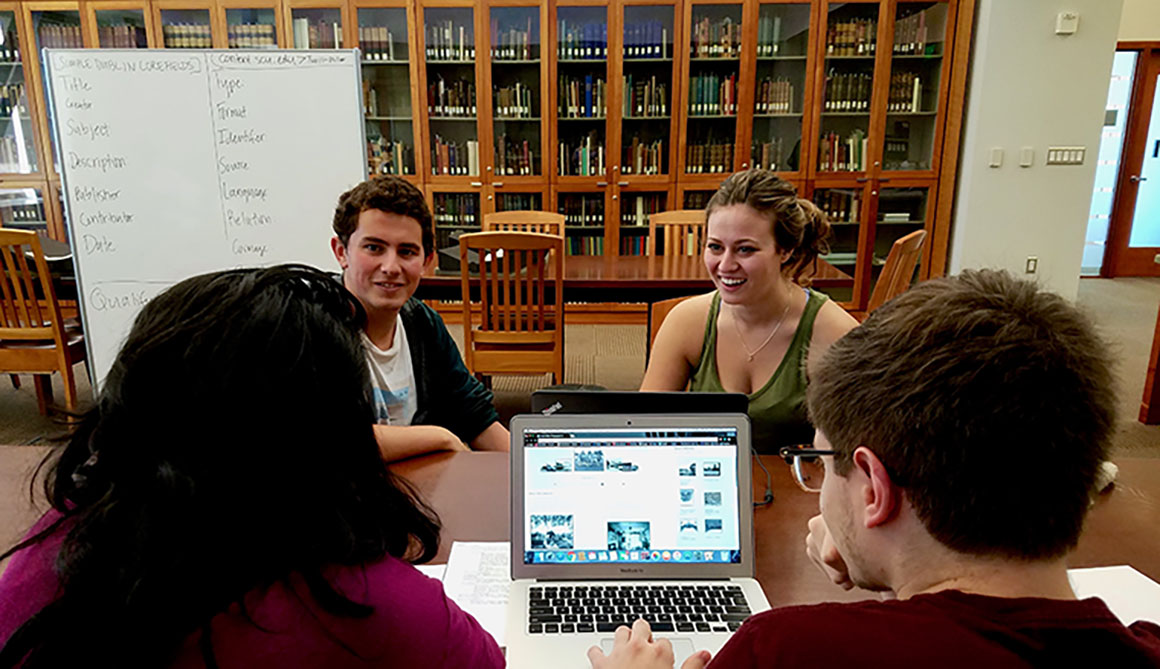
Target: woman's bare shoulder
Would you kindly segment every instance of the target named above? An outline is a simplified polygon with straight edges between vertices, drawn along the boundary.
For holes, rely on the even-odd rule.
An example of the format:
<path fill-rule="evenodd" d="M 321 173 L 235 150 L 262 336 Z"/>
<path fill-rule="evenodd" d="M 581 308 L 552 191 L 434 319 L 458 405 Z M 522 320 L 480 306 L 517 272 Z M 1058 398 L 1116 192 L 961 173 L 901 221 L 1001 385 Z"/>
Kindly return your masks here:
<path fill-rule="evenodd" d="M 816 317 L 811 339 L 816 343 L 824 342 L 826 346 L 840 338 L 847 332 L 858 325 L 858 321 L 839 305 L 831 300 L 826 300 L 820 308 Z"/>

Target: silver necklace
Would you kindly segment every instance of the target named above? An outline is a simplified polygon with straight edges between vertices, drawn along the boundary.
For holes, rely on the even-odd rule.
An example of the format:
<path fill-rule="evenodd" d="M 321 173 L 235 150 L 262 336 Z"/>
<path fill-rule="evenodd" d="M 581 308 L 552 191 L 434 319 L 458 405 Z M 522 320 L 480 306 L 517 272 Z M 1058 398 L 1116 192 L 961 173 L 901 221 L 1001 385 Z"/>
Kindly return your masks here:
<path fill-rule="evenodd" d="M 749 363 L 753 361 L 756 355 L 766 347 L 781 327 L 789 308 L 792 303 L 792 298 L 787 303 L 777 322 L 765 340 L 755 350 L 750 351 L 743 338 L 738 322 L 732 309 L 730 309 L 730 315 L 740 342 L 747 355 Z"/>

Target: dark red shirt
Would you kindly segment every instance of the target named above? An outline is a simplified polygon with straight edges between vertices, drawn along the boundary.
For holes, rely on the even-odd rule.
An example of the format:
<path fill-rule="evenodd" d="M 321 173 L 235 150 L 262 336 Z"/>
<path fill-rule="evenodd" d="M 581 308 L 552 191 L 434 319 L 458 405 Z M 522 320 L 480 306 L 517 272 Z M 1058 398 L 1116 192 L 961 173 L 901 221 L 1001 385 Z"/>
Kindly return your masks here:
<path fill-rule="evenodd" d="M 1126 628 L 1097 597 L 1081 600 L 1056 600 L 1036 598 L 1000 598 L 945 591 L 898 601 L 873 601 L 778 608 L 751 617 L 712 661 L 710 669 L 758 667 L 858 667 L 922 667 L 988 669 L 1034 667 L 1160 667 L 1160 625 L 1140 621 Z"/>

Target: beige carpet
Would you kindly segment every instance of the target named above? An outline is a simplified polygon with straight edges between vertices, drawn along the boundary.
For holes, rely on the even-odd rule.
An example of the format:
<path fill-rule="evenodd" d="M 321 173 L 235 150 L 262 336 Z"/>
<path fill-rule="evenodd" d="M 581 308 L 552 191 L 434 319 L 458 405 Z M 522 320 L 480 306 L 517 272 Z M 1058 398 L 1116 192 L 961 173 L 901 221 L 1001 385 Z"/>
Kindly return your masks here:
<path fill-rule="evenodd" d="M 1119 427 L 1115 440 L 1116 452 L 1141 457 L 1160 457 L 1160 426 L 1144 426 L 1137 421 L 1160 297 L 1160 279 L 1084 279 L 1080 285 L 1079 305 L 1089 312 L 1113 347 L 1120 382 Z M 636 389 L 644 372 L 645 326 L 621 326 L 571 325 L 566 330 L 565 383 L 593 384 L 612 389 Z M 68 428 L 64 423 L 38 415 L 31 376 L 23 376 L 22 388 L 16 390 L 5 376 L 0 378 L 0 444 L 48 443 L 63 436 Z M 550 376 L 535 377 L 497 376 L 493 381 L 496 404 L 505 422 L 514 414 L 528 411 L 531 391 L 551 384 Z M 86 379 L 80 378 L 78 385 L 84 407 L 91 403 L 91 391 Z M 56 398 L 61 401 L 63 394 L 58 377 L 54 382 Z M 457 341 L 462 337 L 460 327 L 451 327 L 450 332 Z"/>

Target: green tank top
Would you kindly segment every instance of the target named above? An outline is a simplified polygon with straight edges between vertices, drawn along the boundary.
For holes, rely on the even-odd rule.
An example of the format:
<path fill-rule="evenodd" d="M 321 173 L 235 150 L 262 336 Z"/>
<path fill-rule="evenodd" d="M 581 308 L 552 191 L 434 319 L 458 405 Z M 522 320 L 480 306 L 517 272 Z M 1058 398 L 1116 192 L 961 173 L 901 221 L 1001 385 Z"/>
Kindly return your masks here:
<path fill-rule="evenodd" d="M 805 405 L 806 377 L 806 355 L 817 313 L 828 298 L 823 294 L 806 288 L 808 297 L 806 305 L 793 338 L 783 359 L 769 380 L 755 392 L 748 395 L 748 414 L 751 420 L 753 450 L 759 453 L 775 453 L 783 446 L 813 442 L 814 429 L 808 420 Z M 713 296 L 706 324 L 701 357 L 690 382 L 690 391 L 725 392 L 720 381 L 716 361 L 717 321 L 721 296 L 717 293 Z"/>

